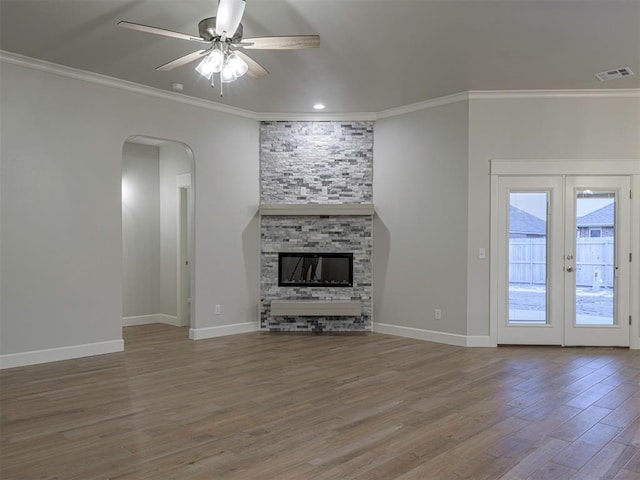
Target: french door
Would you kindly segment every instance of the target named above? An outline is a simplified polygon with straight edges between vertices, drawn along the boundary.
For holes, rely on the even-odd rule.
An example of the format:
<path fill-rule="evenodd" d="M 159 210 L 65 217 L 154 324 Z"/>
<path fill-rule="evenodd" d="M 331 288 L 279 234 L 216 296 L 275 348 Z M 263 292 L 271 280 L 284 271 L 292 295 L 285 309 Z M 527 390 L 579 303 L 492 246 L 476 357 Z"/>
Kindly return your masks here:
<path fill-rule="evenodd" d="M 629 176 L 572 176 L 508 177 L 498 178 L 498 239 L 496 252 L 498 256 L 497 289 L 498 344 L 538 344 L 563 345 L 629 346 L 630 278 L 630 201 L 631 181 Z"/>

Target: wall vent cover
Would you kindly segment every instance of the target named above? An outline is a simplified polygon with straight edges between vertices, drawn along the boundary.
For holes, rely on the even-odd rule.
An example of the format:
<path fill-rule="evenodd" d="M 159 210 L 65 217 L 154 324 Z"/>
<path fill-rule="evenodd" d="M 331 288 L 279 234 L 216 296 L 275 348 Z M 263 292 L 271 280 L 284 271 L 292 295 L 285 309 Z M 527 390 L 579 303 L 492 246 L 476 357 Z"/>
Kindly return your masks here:
<path fill-rule="evenodd" d="M 597 73 L 594 74 L 596 78 L 597 78 L 601 81 L 607 81 L 627 77 L 634 75 L 634 74 L 629 67 L 624 67 Z"/>

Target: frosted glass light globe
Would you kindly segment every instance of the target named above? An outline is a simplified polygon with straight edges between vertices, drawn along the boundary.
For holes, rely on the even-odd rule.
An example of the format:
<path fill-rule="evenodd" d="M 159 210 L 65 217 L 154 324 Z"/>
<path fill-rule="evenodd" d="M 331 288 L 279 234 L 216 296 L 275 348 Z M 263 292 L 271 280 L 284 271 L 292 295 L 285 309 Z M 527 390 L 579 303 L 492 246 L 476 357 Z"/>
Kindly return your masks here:
<path fill-rule="evenodd" d="M 234 71 L 231 65 L 227 62 L 222 69 L 220 73 L 220 81 L 223 83 L 230 83 L 236 80 L 236 76 Z"/>
<path fill-rule="evenodd" d="M 236 78 L 243 76 L 248 70 L 248 66 L 244 60 L 239 56 L 235 53 L 233 53 L 228 57 L 227 61 L 229 65 L 235 74 Z"/>

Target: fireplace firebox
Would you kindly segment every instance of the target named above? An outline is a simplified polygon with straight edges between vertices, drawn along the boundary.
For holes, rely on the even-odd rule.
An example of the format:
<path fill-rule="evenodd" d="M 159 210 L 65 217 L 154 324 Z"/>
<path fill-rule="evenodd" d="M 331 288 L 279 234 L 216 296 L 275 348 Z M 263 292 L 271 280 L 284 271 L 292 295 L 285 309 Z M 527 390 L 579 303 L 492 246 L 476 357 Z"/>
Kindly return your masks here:
<path fill-rule="evenodd" d="M 331 287 L 353 287 L 353 253 L 279 253 L 278 272 L 278 286 Z"/>

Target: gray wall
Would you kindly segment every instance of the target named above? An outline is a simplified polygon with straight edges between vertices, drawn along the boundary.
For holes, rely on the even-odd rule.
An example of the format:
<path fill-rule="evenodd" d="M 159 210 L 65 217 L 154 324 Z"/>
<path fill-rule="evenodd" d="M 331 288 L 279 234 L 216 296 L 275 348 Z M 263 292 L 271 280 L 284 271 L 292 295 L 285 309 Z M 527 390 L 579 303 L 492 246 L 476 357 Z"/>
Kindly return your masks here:
<path fill-rule="evenodd" d="M 124 195 L 122 202 L 122 242 L 123 270 L 122 285 L 123 317 L 150 315 L 160 313 L 160 224 L 159 179 L 159 149 L 153 146 L 139 145 L 126 142 L 123 148 L 122 174 Z"/>
<path fill-rule="evenodd" d="M 490 229 L 490 194 L 489 161 L 493 159 L 566 159 L 623 159 L 640 158 L 640 98 L 539 98 L 535 99 L 515 99 L 471 100 L 469 110 L 469 172 L 468 193 L 468 276 L 467 281 L 468 295 L 467 314 L 469 335 L 489 335 L 489 260 L 478 260 L 478 247 L 489 247 Z"/>
<path fill-rule="evenodd" d="M 193 297 L 194 328 L 203 328 L 257 321 L 258 299 L 257 211 L 258 205 L 258 125 L 254 120 L 102 85 L 3 62 L 0 72 L 1 123 L 0 135 L 1 171 L 0 214 L 2 227 L 0 244 L 1 280 L 1 354 L 8 354 L 122 339 L 122 282 L 121 183 L 123 142 L 133 134 L 180 141 L 191 147 L 195 160 L 195 291 Z M 222 304 L 222 315 L 214 315 L 214 305 Z"/>
<path fill-rule="evenodd" d="M 374 161 L 374 200 L 377 216 L 374 222 L 374 322 L 458 334 L 466 334 L 467 261 L 468 107 L 467 101 L 447 105 L 377 121 L 375 128 Z M 434 320 L 434 308 L 442 309 L 442 320 Z"/>
<path fill-rule="evenodd" d="M 489 254 L 490 220 L 490 188 L 489 167 L 491 159 L 623 159 L 640 157 L 640 100 L 633 98 L 534 98 L 528 99 L 476 99 L 376 121 L 374 157 L 374 200 L 378 217 L 374 225 L 374 322 L 473 336 L 489 336 L 489 258 L 478 259 L 478 248 L 485 248 Z M 442 308 L 443 320 L 433 320 L 433 308 Z"/>

